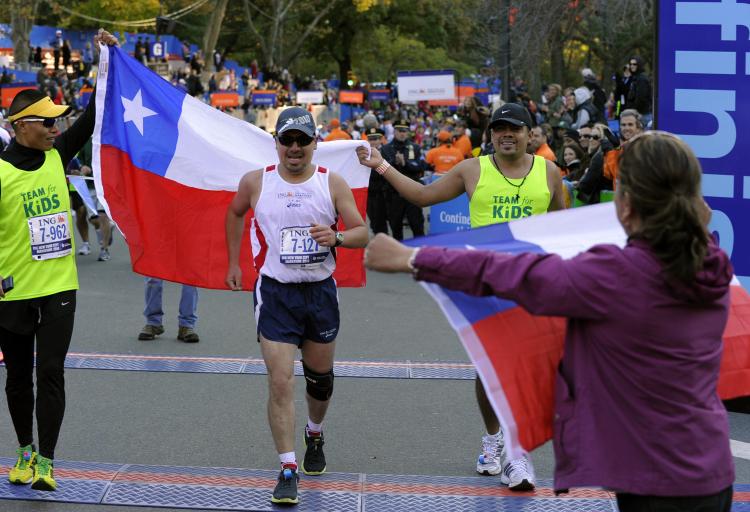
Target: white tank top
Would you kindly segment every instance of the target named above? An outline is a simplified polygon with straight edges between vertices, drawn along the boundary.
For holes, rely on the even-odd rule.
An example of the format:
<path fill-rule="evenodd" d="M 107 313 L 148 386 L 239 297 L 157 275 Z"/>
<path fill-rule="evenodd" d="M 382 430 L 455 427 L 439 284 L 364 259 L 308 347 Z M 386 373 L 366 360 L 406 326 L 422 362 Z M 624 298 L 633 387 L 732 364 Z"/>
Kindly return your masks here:
<path fill-rule="evenodd" d="M 318 165 L 310 178 L 302 183 L 294 184 L 286 181 L 279 175 L 276 165 L 271 165 L 263 171 L 261 191 L 255 208 L 250 230 L 254 265 L 258 273 L 284 283 L 293 283 L 321 281 L 329 277 L 335 269 L 335 249 L 318 245 L 309 234 L 309 228 L 317 224 L 326 225 L 336 229 L 337 217 L 329 187 L 329 170 Z"/>

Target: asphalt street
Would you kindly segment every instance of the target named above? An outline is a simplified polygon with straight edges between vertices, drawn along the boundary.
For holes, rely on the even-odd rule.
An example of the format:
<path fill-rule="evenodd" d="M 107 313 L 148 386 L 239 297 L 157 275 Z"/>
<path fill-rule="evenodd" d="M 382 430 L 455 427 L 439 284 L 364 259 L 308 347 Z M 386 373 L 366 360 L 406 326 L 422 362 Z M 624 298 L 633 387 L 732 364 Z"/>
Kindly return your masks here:
<path fill-rule="evenodd" d="M 56 454 L 57 459 L 141 464 L 275 469 L 279 465 L 266 420 L 266 377 L 261 375 L 239 375 L 129 372 L 79 369 L 66 371 L 67 410 Z M 356 378 L 337 377 L 332 404 L 325 425 L 329 471 L 367 473 L 473 476 L 483 428 L 474 400 L 474 381 Z M 151 342 L 136 340 L 143 323 L 144 278 L 132 272 L 124 241 L 118 233 L 112 248 L 112 261 L 98 263 L 96 255 L 78 256 L 80 287 L 72 351 L 129 354 L 260 357 L 252 311 L 252 294 L 201 289 L 198 305 L 200 344 L 185 344 L 176 340 L 179 284 L 164 285 L 165 334 Z M 469 361 L 456 336 L 431 298 L 410 277 L 369 273 L 365 289 L 340 289 L 342 320 L 336 360 L 374 361 Z M 0 501 L 1 511 L 90 511 L 94 506 L 52 503 Z M 0 393 L 0 437 L 6 440 L 0 456 L 14 456 L 16 441 L 4 398 Z M 538 478 L 552 478 L 554 463 L 549 443 L 531 454 Z M 731 434 L 734 440 L 750 443 L 750 416 L 730 414 Z M 299 435 L 306 420 L 303 381 L 298 377 L 296 405 Z M 750 482 L 750 459 L 735 458 L 738 484 Z M 126 507 L 106 507 L 109 511 L 134 510 Z M 296 451 L 302 455 L 301 440 Z"/>

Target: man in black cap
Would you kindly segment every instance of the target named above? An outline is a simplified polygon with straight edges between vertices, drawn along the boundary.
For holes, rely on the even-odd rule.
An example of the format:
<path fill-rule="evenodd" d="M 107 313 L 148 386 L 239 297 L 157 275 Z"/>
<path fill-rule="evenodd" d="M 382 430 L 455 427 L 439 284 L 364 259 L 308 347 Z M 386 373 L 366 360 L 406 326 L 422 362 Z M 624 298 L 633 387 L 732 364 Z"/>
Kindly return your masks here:
<path fill-rule="evenodd" d="M 421 159 L 421 151 L 418 145 L 409 140 L 410 128 L 408 120 L 402 119 L 394 123 L 394 140 L 382 147 L 382 156 L 397 172 L 418 183 L 423 174 L 424 168 Z M 414 237 L 424 236 L 424 217 L 421 208 L 406 199 L 397 193 L 392 193 L 388 206 L 388 217 L 393 237 L 398 240 L 403 240 L 403 220 L 405 215 Z"/>
<path fill-rule="evenodd" d="M 283 111 L 277 120 L 275 140 L 280 164 L 247 173 L 241 180 L 236 194 L 227 211 L 226 225 L 229 265 L 226 282 L 230 290 L 241 290 L 242 274 L 239 261 L 246 214 L 252 207 L 254 214 L 251 230 L 253 259 L 258 275 L 254 290 L 255 315 L 258 339 L 268 372 L 269 386 L 268 415 L 272 434 L 281 464 L 281 470 L 271 499 L 273 503 L 294 504 L 299 502 L 297 462 L 294 450 L 294 364 L 297 348 L 302 351 L 302 366 L 307 386 L 308 420 L 304 434 L 306 450 L 301 469 L 307 475 L 321 475 L 326 469 L 322 424 L 333 390 L 333 363 L 335 342 L 339 327 L 339 312 L 336 285 L 332 277 L 336 262 L 336 247 L 360 248 L 368 242 L 368 229 L 357 209 L 351 189 L 341 176 L 312 163 L 316 143 L 316 128 L 311 114 L 302 108 L 292 107 Z M 347 230 L 336 231 L 339 215 Z"/>
<path fill-rule="evenodd" d="M 507 103 L 493 112 L 489 125 L 494 154 L 463 160 L 438 180 L 426 186 L 409 179 L 396 172 L 375 148 L 369 157 L 366 148 L 358 148 L 357 152 L 361 163 L 376 170 L 406 199 L 421 207 L 447 201 L 465 193 L 469 196 L 470 219 L 472 228 L 505 222 L 564 208 L 563 192 L 560 171 L 554 163 L 542 157 L 526 154 L 532 121 L 527 109 L 517 103 Z M 503 438 L 499 423 L 481 381 L 477 379 L 476 386 L 477 399 L 487 431 L 482 441 L 482 449 L 477 464 L 477 472 L 493 475 L 501 473 L 501 481 L 514 490 L 530 490 L 534 488 L 534 475 L 527 458 L 505 460 Z"/>
<path fill-rule="evenodd" d="M 8 406 L 19 443 L 17 462 L 8 475 L 12 484 L 31 484 L 35 490 L 56 491 L 53 469 L 54 453 L 65 410 L 64 362 L 72 336 L 78 284 L 71 213 L 65 167 L 92 135 L 95 123 L 94 98 L 90 101 L 87 109 L 67 131 L 61 134 L 55 121 L 71 112 L 69 107 L 54 104 L 46 94 L 35 90 L 23 90 L 12 99 L 8 118 L 15 130 L 15 138 L 0 156 L 0 279 L 8 278 L 0 289 L 0 348 L 3 352 L 7 374 L 6 392 Z M 93 41 L 116 46 L 118 40 L 101 29 Z M 38 453 L 33 440 L 33 413 L 36 408 L 39 443 Z M 35 360 L 37 386 L 35 400 L 33 377 Z"/>
<path fill-rule="evenodd" d="M 370 173 L 368 189 L 367 212 L 370 222 L 370 226 L 374 234 L 381 233 L 388 233 L 388 209 L 392 196 L 396 194 L 391 186 L 383 177 L 376 173 Z M 372 148 L 380 149 L 385 141 L 385 133 L 382 129 L 375 127 L 370 127 L 365 130 L 365 135 Z"/>

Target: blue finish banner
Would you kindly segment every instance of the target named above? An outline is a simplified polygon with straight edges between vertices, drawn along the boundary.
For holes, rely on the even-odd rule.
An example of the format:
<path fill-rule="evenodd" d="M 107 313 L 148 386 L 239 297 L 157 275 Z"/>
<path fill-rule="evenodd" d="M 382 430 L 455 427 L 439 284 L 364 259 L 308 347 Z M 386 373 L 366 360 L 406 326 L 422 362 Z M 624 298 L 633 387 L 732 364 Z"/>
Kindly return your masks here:
<path fill-rule="evenodd" d="M 275 106 L 276 104 L 277 95 L 275 92 L 265 93 L 260 93 L 254 92 L 252 96 L 252 105 L 269 106 Z"/>
<path fill-rule="evenodd" d="M 367 95 L 369 101 L 389 101 L 391 97 L 391 91 L 388 89 L 380 89 L 376 90 L 374 89 L 369 90 Z"/>
<path fill-rule="evenodd" d="M 460 196 L 445 202 L 436 204 L 430 207 L 429 220 L 429 234 L 445 233 L 471 229 L 469 211 L 469 202 L 467 194 L 461 194 Z M 430 183 L 441 177 L 434 175 L 429 178 L 425 179 L 426 183 Z"/>
<path fill-rule="evenodd" d="M 750 0 L 689 1 L 677 0 L 659 0 L 658 20 L 657 127 L 678 135 L 692 147 L 703 166 L 703 193 L 713 212 L 710 229 L 718 235 L 721 246 L 731 257 L 736 273 L 746 288 L 750 289 L 750 237 L 747 230 L 750 225 L 750 167 L 747 162 L 747 153 L 750 146 L 750 56 Z"/>

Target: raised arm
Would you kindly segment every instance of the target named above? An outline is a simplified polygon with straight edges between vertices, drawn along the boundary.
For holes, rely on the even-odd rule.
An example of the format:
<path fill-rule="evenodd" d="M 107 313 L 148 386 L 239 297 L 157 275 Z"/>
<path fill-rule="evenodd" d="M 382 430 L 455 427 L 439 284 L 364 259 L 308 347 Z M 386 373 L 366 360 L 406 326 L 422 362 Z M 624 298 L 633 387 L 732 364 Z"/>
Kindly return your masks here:
<path fill-rule="evenodd" d="M 54 145 L 60 154 L 63 166 L 67 166 L 68 162 L 76 155 L 91 137 L 93 133 L 95 122 L 95 102 L 96 89 L 95 89 L 84 112 L 79 117 L 71 127 L 60 135 L 56 140 Z M 112 34 L 100 28 L 94 39 L 94 46 L 98 49 L 100 43 L 110 46 L 118 46 L 118 40 Z"/>
<path fill-rule="evenodd" d="M 411 179 L 392 168 L 383 158 L 378 149 L 370 148 L 369 158 L 367 148 L 360 146 L 356 150 L 361 164 L 375 170 L 380 169 L 384 178 L 394 187 L 398 193 L 408 201 L 420 207 L 429 206 L 450 200 L 466 192 L 466 187 L 464 179 L 464 171 L 468 166 L 468 160 L 463 161 L 439 179 L 426 186 Z"/>
<path fill-rule="evenodd" d="M 418 249 L 409 248 L 383 234 L 379 234 L 371 242 L 366 251 L 365 262 L 369 269 L 387 272 L 413 272 L 417 279 L 476 296 L 496 296 L 514 301 L 533 314 L 582 318 L 600 318 L 607 313 L 608 301 L 601 298 L 608 293 L 616 293 L 605 289 L 620 280 L 616 274 L 622 266 L 616 255 L 617 247 L 600 246 L 567 261 L 554 254 L 543 255 L 531 253 L 512 254 L 489 251 L 452 249 L 429 247 Z"/>

